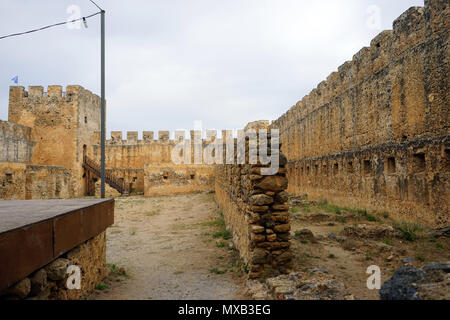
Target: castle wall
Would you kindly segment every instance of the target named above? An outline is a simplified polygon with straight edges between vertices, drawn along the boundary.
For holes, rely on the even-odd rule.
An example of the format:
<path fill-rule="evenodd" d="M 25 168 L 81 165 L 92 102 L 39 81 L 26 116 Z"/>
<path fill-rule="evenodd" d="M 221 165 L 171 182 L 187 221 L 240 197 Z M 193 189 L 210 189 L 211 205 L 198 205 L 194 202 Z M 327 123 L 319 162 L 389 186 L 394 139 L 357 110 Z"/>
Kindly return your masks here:
<path fill-rule="evenodd" d="M 19 200 L 44 199 L 71 198 L 71 177 L 69 172 L 63 167 L 33 165 L 23 163 L 11 162 L 0 162 L 0 199 L 5 200 Z"/>
<path fill-rule="evenodd" d="M 22 163 L 14 162 L 0 162 L 0 199 L 5 200 L 25 200 L 26 171 L 26 164 Z"/>
<path fill-rule="evenodd" d="M 106 168 L 124 169 L 133 168 L 138 169 L 143 169 L 146 163 L 166 163 L 171 162 L 171 153 L 175 145 L 174 141 L 169 139 L 168 132 L 164 131 L 159 133 L 159 140 L 153 140 L 153 132 L 144 132 L 144 140 L 137 140 L 138 134 L 137 132 L 126 132 L 127 139 L 123 140 L 121 131 L 113 131 L 111 134 L 111 139 L 106 140 Z M 98 143 L 94 145 L 93 152 L 95 158 L 100 160 L 100 138 L 98 132 Z M 151 133 L 151 137 L 147 135 Z"/>
<path fill-rule="evenodd" d="M 43 87 L 37 86 L 25 91 L 23 87 L 10 87 L 9 114 L 9 121 L 23 125 L 31 128 L 31 139 L 36 143 L 31 160 L 31 164 L 44 165 L 53 165 L 62 166 L 68 170 L 72 176 L 72 192 L 74 196 L 83 196 L 85 191 L 84 170 L 82 166 L 84 152 L 88 154 L 92 152 L 92 143 L 94 132 L 100 130 L 100 98 L 80 86 L 67 86 L 65 94 L 60 86 L 49 86 L 46 94 Z"/>
<path fill-rule="evenodd" d="M 289 192 L 308 195 L 313 198 L 326 198 L 338 204 L 359 208 L 364 207 L 388 211 L 399 219 L 417 221 L 432 225 L 448 225 L 450 221 L 449 208 L 449 121 L 450 117 L 448 81 L 449 67 L 449 3 L 445 0 L 427 0 L 424 7 L 412 7 L 394 21 L 393 31 L 384 31 L 372 40 L 370 47 L 361 50 L 349 61 L 342 65 L 315 89 L 272 124 L 272 128 L 280 129 L 282 148 L 288 159 Z"/>
<path fill-rule="evenodd" d="M 264 166 L 260 164 L 231 164 L 215 165 L 215 188 L 217 203 L 233 236 L 233 242 L 247 267 L 249 279 L 261 278 L 268 270 L 279 273 L 288 273 L 291 265 L 292 255 L 290 249 L 290 218 L 287 205 L 288 195 L 285 191 L 288 181 L 286 177 L 285 157 L 280 154 L 280 167 L 276 175 L 266 176 L 261 175 L 261 170 Z M 249 147 L 247 142 L 247 158 Z"/>
<path fill-rule="evenodd" d="M 32 152 L 34 144 L 31 140 L 31 128 L 16 124 L 0 120 L 0 162 L 12 162 L 29 163 L 31 160 Z"/>
<path fill-rule="evenodd" d="M 105 171 L 110 172 L 118 178 L 123 180 L 125 185 L 130 191 L 131 194 L 144 194 L 144 169 L 108 169 Z M 121 195 L 118 191 L 106 184 L 105 187 L 105 195 L 108 197 L 117 197 Z M 99 178 L 95 176 L 95 181 L 94 185 L 95 189 L 95 195 L 100 197 L 101 193 L 101 182 Z"/>
<path fill-rule="evenodd" d="M 196 192 L 213 188 L 213 170 L 211 166 L 199 164 L 194 165 L 195 149 L 192 143 L 195 131 L 190 131 L 191 139 L 187 140 L 191 147 L 191 164 L 174 164 L 172 160 L 172 153 L 178 141 L 171 140 L 169 131 L 159 131 L 157 141 L 153 131 L 144 131 L 142 140 L 138 140 L 138 131 L 127 132 L 124 140 L 122 131 L 112 131 L 110 139 L 106 140 L 106 168 L 114 173 L 118 178 L 122 178 L 127 186 L 131 186 L 131 191 L 135 193 L 143 193 L 147 196 L 156 196 L 183 193 Z M 99 161 L 100 157 L 100 134 L 98 131 L 94 137 L 93 158 Z M 205 141 L 200 149 L 202 153 L 207 145 Z M 166 180 L 160 178 L 165 174 L 171 178 Z M 191 180 L 191 171 L 195 177 Z"/>
<path fill-rule="evenodd" d="M 160 164 L 146 164 L 144 171 L 144 195 L 148 197 L 151 196 L 159 196 L 179 194 L 184 194 L 196 192 L 212 190 L 214 187 L 214 169 L 212 166 L 204 165 L 175 165 L 171 163 L 162 163 Z"/>
<path fill-rule="evenodd" d="M 65 199 L 72 198 L 71 175 L 65 168 L 58 166 L 27 165 L 26 172 L 25 199 Z"/>
<path fill-rule="evenodd" d="M 32 140 L 32 129 L 22 125 L 4 121 L 0 121 L 0 199 L 6 200 L 19 199 L 41 199 L 70 198 L 72 193 L 70 173 L 62 167 L 43 165 L 32 165 L 33 149 L 35 144 Z"/>

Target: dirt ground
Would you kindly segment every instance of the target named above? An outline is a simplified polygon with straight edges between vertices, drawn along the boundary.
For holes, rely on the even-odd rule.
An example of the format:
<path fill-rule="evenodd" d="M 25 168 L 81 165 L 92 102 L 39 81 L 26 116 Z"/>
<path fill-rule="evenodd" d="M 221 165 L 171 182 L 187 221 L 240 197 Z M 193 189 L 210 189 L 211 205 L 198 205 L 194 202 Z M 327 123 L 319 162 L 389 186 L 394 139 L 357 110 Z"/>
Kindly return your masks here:
<path fill-rule="evenodd" d="M 351 294 L 360 300 L 379 300 L 379 290 L 368 290 L 366 283 L 370 274 L 366 274 L 367 268 L 372 265 L 380 266 L 381 273 L 381 284 L 390 279 L 396 270 L 408 264 L 421 268 L 429 262 L 450 261 L 450 239 L 443 237 L 437 239 L 426 235 L 431 231 L 419 228 L 414 234 L 418 237 L 412 241 L 404 240 L 401 235 L 394 237 L 381 237 L 377 238 L 352 236 L 345 235 L 344 229 L 348 227 L 355 227 L 361 225 L 378 228 L 387 228 L 395 226 L 398 222 L 391 220 L 387 214 L 372 212 L 348 212 L 344 209 L 331 205 L 323 205 L 311 203 L 291 207 L 291 221 L 293 238 L 291 244 L 294 256 L 294 270 L 303 271 L 321 266 L 345 284 Z M 295 236 L 299 231 L 305 229 L 310 230 L 314 236 L 313 240 Z M 408 262 L 403 261 L 406 257 Z"/>
<path fill-rule="evenodd" d="M 107 261 L 111 276 L 102 283 L 97 285 L 97 290 L 87 299 L 206 299 L 246 299 L 242 292 L 243 282 L 243 275 L 240 270 L 236 252 L 229 247 L 230 240 L 221 237 L 224 227 L 223 219 L 217 211 L 213 194 L 202 193 L 202 194 L 152 198 L 136 197 L 116 198 L 115 223 L 107 232 Z"/>
<path fill-rule="evenodd" d="M 110 276 L 86 299 L 247 299 L 245 275 L 237 251 L 232 248 L 230 233 L 226 231 L 225 223 L 217 207 L 214 194 L 202 193 L 190 195 L 150 198 L 139 196 L 116 198 L 115 223 L 107 232 L 107 259 Z M 450 261 L 450 240 L 446 238 L 436 238 L 425 236 L 426 230 L 414 231 L 418 238 L 410 242 L 399 237 L 384 237 L 378 238 L 346 236 L 344 229 L 361 225 L 384 228 L 395 224 L 387 214 L 347 211 L 343 208 L 311 202 L 291 206 L 291 246 L 294 257 L 293 271 L 307 271 L 321 266 L 345 284 L 349 292 L 357 299 L 379 299 L 379 291 L 367 289 L 366 282 L 369 275 L 365 272 L 370 265 L 378 265 L 381 270 L 381 283 L 389 279 L 398 268 L 405 266 L 404 258 L 409 264 L 420 267 L 431 261 Z M 299 231 L 307 229 L 312 232 L 313 238 L 298 237 Z"/>

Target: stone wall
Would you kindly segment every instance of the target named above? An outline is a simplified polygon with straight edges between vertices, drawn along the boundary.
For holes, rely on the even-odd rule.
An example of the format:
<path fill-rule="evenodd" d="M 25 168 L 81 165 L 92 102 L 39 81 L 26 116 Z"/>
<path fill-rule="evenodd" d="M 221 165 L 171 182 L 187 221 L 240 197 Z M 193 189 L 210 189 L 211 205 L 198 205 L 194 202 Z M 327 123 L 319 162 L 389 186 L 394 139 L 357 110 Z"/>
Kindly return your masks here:
<path fill-rule="evenodd" d="M 432 225 L 446 225 L 450 224 L 449 209 L 450 200 L 449 165 L 450 142 L 449 137 L 449 123 L 450 119 L 448 82 L 449 66 L 449 19 L 450 9 L 448 0 L 427 0 L 424 7 L 412 7 L 394 21 L 393 31 L 384 31 L 372 40 L 370 47 L 361 50 L 349 61 L 342 65 L 315 89 L 271 125 L 279 129 L 284 152 L 289 160 L 288 170 L 289 192 L 297 194 L 307 194 L 312 198 L 325 198 L 337 204 L 358 208 L 362 207 L 390 212 L 397 219 L 414 221 Z"/>
<path fill-rule="evenodd" d="M 17 199 L 42 199 L 71 198 L 73 190 L 71 184 L 71 175 L 64 167 L 48 165 L 33 165 L 33 150 L 35 143 L 32 139 L 32 129 L 28 127 L 18 124 L 4 121 L 0 121 L 0 199 L 6 200 Z"/>
<path fill-rule="evenodd" d="M 0 120 L 0 162 L 15 162 L 28 163 L 31 161 L 32 151 L 34 144 L 31 140 L 31 128 L 16 124 Z"/>
<path fill-rule="evenodd" d="M 111 171 L 114 175 L 120 179 L 122 179 L 132 194 L 142 194 L 144 189 L 144 169 L 108 169 L 108 171 Z"/>
<path fill-rule="evenodd" d="M 65 167 L 72 176 L 72 193 L 76 196 L 85 196 L 85 188 L 84 170 L 82 166 L 83 154 L 92 154 L 92 144 L 94 132 L 100 130 L 100 98 L 80 86 L 67 86 L 66 91 L 60 86 L 49 86 L 47 92 L 40 86 L 29 87 L 27 92 L 22 86 L 10 87 L 9 112 L 8 121 L 26 126 L 31 127 L 31 140 L 35 142 L 31 163 L 38 165 L 53 165 Z"/>
<path fill-rule="evenodd" d="M 262 164 L 227 164 L 215 166 L 215 187 L 217 202 L 224 215 L 225 220 L 233 235 L 233 241 L 249 271 L 249 278 L 258 278 L 276 271 L 287 274 L 291 265 L 292 256 L 290 250 L 290 222 L 287 202 L 288 196 L 285 190 L 289 184 L 286 175 L 286 158 L 281 153 L 280 158 L 280 168 L 275 176 L 261 176 Z"/>
<path fill-rule="evenodd" d="M 64 167 L 32 165 L 23 163 L 11 162 L 0 162 L 0 199 L 5 200 L 18 200 L 72 198 L 71 187 L 71 175 Z"/>
<path fill-rule="evenodd" d="M 26 169 L 25 200 L 34 199 L 65 199 L 72 198 L 71 179 L 71 175 L 65 168 L 56 166 L 27 165 Z"/>
<path fill-rule="evenodd" d="M 11 162 L 0 162 L 0 199 L 5 200 L 25 200 L 26 194 L 25 190 L 26 182 L 26 169 L 27 165 L 23 163 Z"/>
<path fill-rule="evenodd" d="M 143 132 L 143 140 L 138 140 L 138 132 L 126 132 L 127 140 L 122 140 L 122 131 L 113 131 L 111 134 L 111 139 L 106 140 L 106 167 L 112 169 L 143 169 L 146 163 L 166 163 L 171 162 L 171 153 L 175 145 L 174 141 L 169 139 L 169 131 L 159 131 L 158 140 L 154 140 L 154 133 L 149 131 Z M 96 132 L 97 142 L 94 146 L 94 155 L 95 159 L 100 159 L 100 135 Z"/>
<path fill-rule="evenodd" d="M 170 138 L 170 131 L 159 131 L 156 141 L 154 131 L 144 131 L 142 135 L 143 139 L 138 139 L 138 131 L 126 132 L 125 140 L 121 131 L 112 131 L 110 139 L 106 140 L 106 168 L 111 171 L 119 178 L 123 179 L 126 186 L 130 186 L 133 193 L 143 193 L 147 196 L 156 196 L 195 192 L 213 189 L 213 171 L 212 166 L 197 164 L 173 164 L 172 159 L 172 154 L 177 142 Z M 100 157 L 100 133 L 98 132 L 94 135 L 93 150 L 93 158 L 99 161 Z M 198 130 L 190 132 L 191 139 L 187 140 L 191 147 L 191 163 L 194 163 L 195 152 L 193 143 L 195 134 L 199 134 Z M 199 150 L 203 153 L 207 143 L 203 141 Z M 193 173 L 194 179 L 190 178 Z"/>
<path fill-rule="evenodd" d="M 88 293 L 94 289 L 96 284 L 100 283 L 107 275 L 106 262 L 106 234 L 103 232 L 98 235 L 73 249 L 47 265 L 0 293 L 0 298 L 5 299 L 49 300 L 74 300 L 83 298 Z M 81 269 L 81 289 L 67 289 L 67 283 L 68 276 L 67 268 L 71 265 L 75 265 Z"/>
<path fill-rule="evenodd" d="M 179 194 L 184 194 L 210 190 L 214 189 L 214 170 L 212 166 L 202 165 L 175 165 L 171 163 L 161 164 L 145 164 L 144 189 L 144 195 L 148 197 L 153 196 L 161 196 Z"/>

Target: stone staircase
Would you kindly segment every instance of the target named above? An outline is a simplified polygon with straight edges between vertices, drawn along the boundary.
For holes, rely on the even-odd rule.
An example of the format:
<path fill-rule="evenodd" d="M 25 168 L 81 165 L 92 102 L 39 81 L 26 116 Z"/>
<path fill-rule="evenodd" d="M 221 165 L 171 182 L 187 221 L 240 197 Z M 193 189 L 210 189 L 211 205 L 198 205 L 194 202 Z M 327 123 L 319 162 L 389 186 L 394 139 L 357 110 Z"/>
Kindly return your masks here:
<path fill-rule="evenodd" d="M 114 175 L 112 172 L 105 170 L 105 182 L 110 186 L 118 191 L 122 195 L 129 195 L 130 191 L 128 189 L 125 185 L 123 179 L 121 179 Z M 101 166 L 95 161 L 86 156 L 85 155 L 83 162 L 83 167 L 87 170 L 91 171 L 94 175 L 100 178 L 101 176 Z"/>

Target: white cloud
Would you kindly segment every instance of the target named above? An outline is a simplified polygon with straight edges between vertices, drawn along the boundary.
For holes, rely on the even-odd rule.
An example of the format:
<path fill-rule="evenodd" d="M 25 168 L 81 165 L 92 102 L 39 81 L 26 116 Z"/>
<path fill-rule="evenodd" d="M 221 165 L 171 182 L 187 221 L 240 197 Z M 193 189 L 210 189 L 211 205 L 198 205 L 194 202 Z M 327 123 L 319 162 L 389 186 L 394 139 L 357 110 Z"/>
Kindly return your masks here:
<path fill-rule="evenodd" d="M 362 46 L 367 46 L 378 31 L 366 27 L 366 8 L 374 4 L 380 6 L 383 29 L 391 28 L 393 20 L 411 5 L 423 5 L 422 0 L 371 0 L 322 0 L 318 1 L 286 0 L 203 0 L 99 1 L 107 11 L 107 72 L 108 130 L 172 130 L 178 128 L 192 128 L 194 120 L 203 120 L 204 127 L 221 129 L 243 127 L 247 122 L 262 119 L 275 119 L 309 92 L 341 64 L 352 57 Z M 18 74 L 23 85 L 80 84 L 99 94 L 99 22 L 97 17 L 88 21 L 89 28 L 70 31 L 62 27 L 26 36 L 0 41 L 2 48 L 0 55 L 3 76 L 0 80 L 0 119 L 6 119 L 9 79 Z M 66 19 L 68 6 L 75 3 L 81 7 L 83 15 L 96 11 L 88 1 L 57 1 L 43 0 L 39 2 L 4 0 L 0 6 L 0 31 L 9 33 L 31 28 Z"/>

